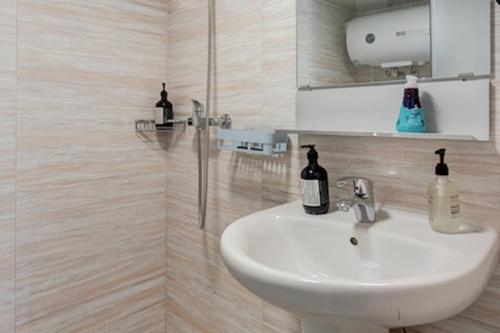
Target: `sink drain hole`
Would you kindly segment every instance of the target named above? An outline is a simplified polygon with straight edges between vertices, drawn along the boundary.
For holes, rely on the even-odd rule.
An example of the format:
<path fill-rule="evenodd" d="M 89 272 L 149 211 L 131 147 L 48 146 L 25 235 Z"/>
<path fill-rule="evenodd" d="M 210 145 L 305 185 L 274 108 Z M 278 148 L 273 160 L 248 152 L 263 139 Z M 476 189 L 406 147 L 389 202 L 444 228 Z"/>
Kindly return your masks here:
<path fill-rule="evenodd" d="M 357 238 L 353 237 L 350 238 L 350 243 L 355 246 L 359 245 L 358 244 L 358 242 Z"/>

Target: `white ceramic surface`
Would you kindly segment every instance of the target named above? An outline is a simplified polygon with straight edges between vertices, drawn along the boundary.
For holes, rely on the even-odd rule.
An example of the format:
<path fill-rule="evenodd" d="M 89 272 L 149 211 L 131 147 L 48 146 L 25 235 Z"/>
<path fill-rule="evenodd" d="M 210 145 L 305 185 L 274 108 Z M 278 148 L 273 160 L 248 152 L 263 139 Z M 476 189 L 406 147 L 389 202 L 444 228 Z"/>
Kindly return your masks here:
<path fill-rule="evenodd" d="M 437 233 L 431 229 L 424 215 L 387 207 L 378 208 L 376 224 L 363 224 L 355 223 L 350 213 L 335 212 L 319 216 L 305 215 L 300 202 L 293 202 L 247 216 L 230 225 L 222 235 L 221 250 L 224 261 L 229 270 L 244 287 L 267 301 L 303 317 L 303 332 L 383 332 L 388 328 L 416 325 L 448 318 L 466 309 L 479 295 L 485 286 L 497 259 L 499 243 L 496 231 L 490 228 L 467 225 L 461 234 L 450 235 Z M 353 236 L 358 241 L 356 246 L 350 241 Z"/>

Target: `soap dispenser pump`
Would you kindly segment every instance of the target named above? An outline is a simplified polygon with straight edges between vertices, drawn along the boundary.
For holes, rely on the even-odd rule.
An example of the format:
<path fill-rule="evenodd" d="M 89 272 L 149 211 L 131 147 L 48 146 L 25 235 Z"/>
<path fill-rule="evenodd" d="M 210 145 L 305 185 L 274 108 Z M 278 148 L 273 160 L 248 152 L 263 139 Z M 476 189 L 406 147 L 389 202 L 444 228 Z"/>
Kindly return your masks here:
<path fill-rule="evenodd" d="M 458 233 L 460 226 L 460 204 L 459 191 L 455 184 L 449 180 L 449 170 L 448 166 L 445 162 L 445 157 L 446 149 L 442 148 L 435 151 L 435 155 L 439 155 L 439 162 L 435 168 L 436 179 L 428 186 L 428 197 L 429 221 L 433 229 L 436 231 L 444 233 Z"/>
<path fill-rule="evenodd" d="M 311 214 L 324 214 L 328 212 L 330 204 L 329 199 L 328 174 L 326 170 L 318 164 L 318 153 L 315 148 L 315 145 L 303 145 L 302 148 L 310 148 L 307 154 L 308 164 L 301 172 L 301 185 L 303 201 L 303 206 L 306 213 Z"/>

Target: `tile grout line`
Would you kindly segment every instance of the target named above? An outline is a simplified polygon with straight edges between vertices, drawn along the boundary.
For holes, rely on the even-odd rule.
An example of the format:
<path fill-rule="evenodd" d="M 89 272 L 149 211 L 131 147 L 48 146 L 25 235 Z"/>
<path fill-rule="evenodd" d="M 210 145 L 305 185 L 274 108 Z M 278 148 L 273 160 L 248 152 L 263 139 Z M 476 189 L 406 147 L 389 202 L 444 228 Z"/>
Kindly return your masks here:
<path fill-rule="evenodd" d="M 164 211 L 163 228 L 164 236 L 163 234 L 164 258 L 164 265 L 163 302 L 164 324 L 164 333 L 167 333 L 168 321 L 167 319 L 168 315 L 168 307 L 167 309 L 168 301 L 168 288 L 167 284 L 168 260 L 167 234 L 168 226 L 168 210 L 166 202 L 168 190 L 168 162 L 166 154 L 163 155 L 164 165 L 164 196 L 165 204 Z M 164 38 L 165 66 L 164 77 L 165 81 L 168 85 L 168 40 L 168 18 L 169 14 L 168 7 L 168 1 L 165 1 L 165 13 L 164 17 L 165 21 L 165 34 Z"/>
<path fill-rule="evenodd" d="M 17 231 L 19 214 L 18 213 L 18 200 L 17 196 L 18 192 L 18 184 L 17 180 L 19 155 L 18 150 L 18 125 L 19 121 L 18 102 L 19 95 L 18 90 L 18 42 L 19 37 L 18 32 L 18 10 L 19 0 L 15 0 L 15 36 L 16 40 L 15 47 L 15 59 L 16 57 L 15 72 L 16 95 L 15 110 L 15 141 L 14 145 L 15 149 L 14 176 L 14 210 L 15 214 L 14 221 L 14 291 L 13 289 L 14 295 L 13 328 L 15 333 L 17 332 Z"/>

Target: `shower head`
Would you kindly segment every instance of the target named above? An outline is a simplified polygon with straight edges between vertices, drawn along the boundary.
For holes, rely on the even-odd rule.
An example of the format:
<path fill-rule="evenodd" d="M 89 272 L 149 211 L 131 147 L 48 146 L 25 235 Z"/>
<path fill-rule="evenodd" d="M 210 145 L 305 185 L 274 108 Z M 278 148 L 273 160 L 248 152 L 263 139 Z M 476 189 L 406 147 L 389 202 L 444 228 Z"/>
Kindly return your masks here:
<path fill-rule="evenodd" d="M 194 127 L 199 128 L 203 125 L 204 111 L 204 107 L 202 103 L 197 100 L 193 99 L 192 100 L 192 113 L 191 122 Z"/>
<path fill-rule="evenodd" d="M 199 117 L 201 117 L 203 116 L 204 108 L 203 104 L 197 100 L 193 99 L 192 98 L 193 108 L 193 116 L 195 115 Z"/>

